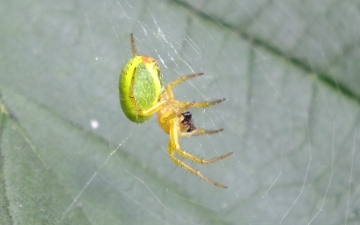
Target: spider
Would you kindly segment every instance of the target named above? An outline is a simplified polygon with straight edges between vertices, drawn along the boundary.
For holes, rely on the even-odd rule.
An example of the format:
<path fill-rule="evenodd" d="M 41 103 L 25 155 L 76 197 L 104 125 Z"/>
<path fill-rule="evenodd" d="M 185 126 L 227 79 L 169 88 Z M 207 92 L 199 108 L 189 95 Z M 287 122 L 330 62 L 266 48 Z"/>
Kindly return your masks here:
<path fill-rule="evenodd" d="M 227 188 L 227 187 L 208 178 L 199 171 L 190 166 L 176 157 L 178 155 L 200 164 L 206 164 L 215 162 L 230 156 L 233 152 L 228 153 L 212 159 L 204 159 L 193 155 L 181 149 L 179 142 L 179 137 L 188 137 L 192 136 L 219 133 L 224 129 L 212 130 L 206 130 L 198 128 L 194 125 L 192 114 L 187 110 L 190 108 L 202 108 L 217 104 L 225 100 L 224 98 L 212 101 L 195 102 L 179 101 L 175 100 L 172 90 L 175 86 L 189 79 L 203 75 L 203 73 L 195 73 L 182 76 L 175 80 L 164 86 L 159 67 L 156 59 L 146 56 L 137 56 L 133 34 L 130 35 L 132 57 L 126 64 L 120 73 L 119 82 L 119 89 L 120 103 L 123 111 L 127 118 L 132 121 L 138 123 L 142 123 L 148 120 L 153 114 L 157 113 L 157 121 L 162 130 L 169 135 L 169 140 L 167 148 L 169 156 L 174 163 L 209 183 L 222 188 Z"/>

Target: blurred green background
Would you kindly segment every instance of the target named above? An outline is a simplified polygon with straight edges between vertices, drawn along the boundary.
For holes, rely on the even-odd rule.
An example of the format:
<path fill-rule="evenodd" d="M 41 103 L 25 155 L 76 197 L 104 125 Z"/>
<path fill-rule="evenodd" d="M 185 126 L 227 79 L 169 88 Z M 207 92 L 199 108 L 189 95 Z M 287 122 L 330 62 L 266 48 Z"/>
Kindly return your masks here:
<path fill-rule="evenodd" d="M 87 2 L 68 0 L 54 2 L 41 0 L 27 1 L 1 1 L 0 8 L 0 107 L 0 224 L 245 224 L 359 224 L 360 218 L 360 136 L 359 106 L 360 98 L 360 1 L 321 0 L 317 1 L 272 0 L 208 1 L 135 1 L 107 0 Z M 166 84 L 184 74 L 204 72 L 205 76 L 185 82 L 173 91 L 179 100 L 202 101 L 226 97 L 226 102 L 209 108 L 192 110 L 197 126 L 212 129 L 225 128 L 222 133 L 209 136 L 182 138 L 180 142 L 183 149 L 200 157 L 210 158 L 233 151 L 233 156 L 213 164 L 203 165 L 190 164 L 212 179 L 228 186 L 226 190 L 213 186 L 173 164 L 167 154 L 168 136 L 158 127 L 155 116 L 148 123 L 136 124 L 126 119 L 121 110 L 118 97 L 118 77 L 122 67 L 131 56 L 129 34 L 134 33 L 138 54 L 158 58 Z"/>

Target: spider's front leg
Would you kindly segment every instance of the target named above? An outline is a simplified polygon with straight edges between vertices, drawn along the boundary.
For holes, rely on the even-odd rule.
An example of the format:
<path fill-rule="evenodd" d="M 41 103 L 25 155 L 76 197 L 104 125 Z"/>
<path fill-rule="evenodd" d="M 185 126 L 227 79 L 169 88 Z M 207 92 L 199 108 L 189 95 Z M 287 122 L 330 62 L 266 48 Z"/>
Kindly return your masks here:
<path fill-rule="evenodd" d="M 179 166 L 199 177 L 207 182 L 219 187 L 226 188 L 228 188 L 227 187 L 208 178 L 203 175 L 197 170 L 193 168 L 177 158 L 176 159 L 175 153 L 177 153 L 181 156 L 189 159 L 200 164 L 204 164 L 211 163 L 217 161 L 218 161 L 231 155 L 233 153 L 231 152 L 226 154 L 209 160 L 204 160 L 206 159 L 199 158 L 181 149 L 178 140 L 180 130 L 178 118 L 174 118 L 176 119 L 172 119 L 170 129 L 169 136 L 170 134 L 170 139 L 168 145 L 168 152 L 172 160 L 175 164 Z"/>
<path fill-rule="evenodd" d="M 184 112 L 177 116 L 183 116 L 179 118 L 183 118 L 181 122 L 180 129 L 181 131 L 186 130 L 186 132 L 181 132 L 180 131 L 179 136 L 186 137 L 202 135 L 209 134 L 214 134 L 223 131 L 223 129 L 213 130 L 207 130 L 201 129 L 196 127 L 193 120 L 192 115 L 190 112 Z M 193 105 L 194 103 L 190 104 Z"/>
<path fill-rule="evenodd" d="M 223 131 L 223 129 L 213 130 L 206 130 L 198 128 L 196 128 L 193 122 L 193 121 L 191 113 L 187 112 L 182 114 L 184 118 L 185 119 L 181 122 L 188 128 L 186 132 L 181 132 L 179 135 L 183 137 L 198 136 L 196 135 L 214 134 Z M 225 100 L 225 98 L 221 99 L 215 100 L 214 101 L 194 102 L 187 102 L 183 101 L 179 102 L 179 107 L 184 108 L 203 108 L 218 104 Z"/>
<path fill-rule="evenodd" d="M 225 98 L 221 98 L 223 99 L 219 99 L 211 101 L 196 102 L 192 102 L 191 106 L 189 107 L 192 108 L 204 108 L 221 103 L 221 102 L 225 101 Z M 183 107 L 190 104 L 190 102 L 182 101 L 181 103 L 180 101 L 180 106 Z"/>
<path fill-rule="evenodd" d="M 225 129 L 211 130 L 206 130 L 198 128 L 195 128 L 195 129 L 188 132 L 180 132 L 179 135 L 183 137 L 186 137 L 195 136 L 209 134 L 215 134 L 223 131 Z"/>

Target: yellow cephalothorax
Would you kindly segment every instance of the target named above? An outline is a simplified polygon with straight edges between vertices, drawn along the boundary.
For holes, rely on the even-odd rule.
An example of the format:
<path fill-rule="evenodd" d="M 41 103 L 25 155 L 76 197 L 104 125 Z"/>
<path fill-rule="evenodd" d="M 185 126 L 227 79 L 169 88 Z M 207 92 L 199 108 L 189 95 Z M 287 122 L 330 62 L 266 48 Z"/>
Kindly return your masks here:
<path fill-rule="evenodd" d="M 203 73 L 197 73 L 182 76 L 164 87 L 159 67 L 157 61 L 153 58 L 145 56 L 137 56 L 133 36 L 131 33 L 131 43 L 132 57 L 126 64 L 120 74 L 119 83 L 120 104 L 124 113 L 129 120 L 138 123 L 142 123 L 146 121 L 156 112 L 159 125 L 165 133 L 169 134 L 168 152 L 171 159 L 174 163 L 204 180 L 219 187 L 226 188 L 226 186 L 211 180 L 203 175 L 197 170 L 177 158 L 176 154 L 200 164 L 206 164 L 218 161 L 231 155 L 231 152 L 212 159 L 206 160 L 195 156 L 181 149 L 178 141 L 179 137 L 187 137 L 221 132 L 224 129 L 214 130 L 206 130 L 195 127 L 191 113 L 187 111 L 190 108 L 197 108 L 206 107 L 217 104 L 226 99 L 221 99 L 213 101 L 196 102 L 176 101 L 172 92 L 172 88 L 185 81 L 192 78 L 203 75 Z"/>

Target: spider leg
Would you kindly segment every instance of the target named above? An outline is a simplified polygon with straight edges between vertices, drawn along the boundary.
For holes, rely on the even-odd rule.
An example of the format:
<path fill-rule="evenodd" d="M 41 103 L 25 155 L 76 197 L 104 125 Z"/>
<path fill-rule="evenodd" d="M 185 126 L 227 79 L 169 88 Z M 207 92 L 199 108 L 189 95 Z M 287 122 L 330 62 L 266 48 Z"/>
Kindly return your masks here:
<path fill-rule="evenodd" d="M 221 98 L 223 99 L 220 99 L 212 101 L 195 102 L 193 102 L 193 104 L 189 107 L 192 108 L 203 108 L 218 104 L 225 100 L 225 98 Z M 191 102 L 182 101 L 181 103 L 180 101 L 180 106 L 190 105 L 188 104 Z"/>
<path fill-rule="evenodd" d="M 218 161 L 227 157 L 231 155 L 234 152 L 230 152 L 228 153 L 212 159 L 207 160 L 202 158 L 197 157 L 181 149 L 178 141 L 178 137 L 180 132 L 180 130 L 179 126 L 177 122 L 172 122 L 172 124 L 170 128 L 170 141 L 173 147 L 177 153 L 181 156 L 189 159 L 197 163 L 202 164 L 206 164 Z"/>
<path fill-rule="evenodd" d="M 226 154 L 222 155 L 218 157 L 207 160 L 202 158 L 197 157 L 179 148 L 175 148 L 175 151 L 181 156 L 185 158 L 187 158 L 197 163 L 202 164 L 206 164 L 215 162 L 225 158 L 234 153 L 232 152 L 230 152 Z"/>
<path fill-rule="evenodd" d="M 213 130 L 203 130 L 205 129 L 196 128 L 196 129 L 189 132 L 181 132 L 179 135 L 183 137 L 197 136 L 201 135 L 210 134 L 215 134 L 223 131 L 223 129 Z"/>
<path fill-rule="evenodd" d="M 227 157 L 231 155 L 233 152 L 228 153 L 212 159 L 207 160 L 205 159 L 199 158 L 181 149 L 178 141 L 178 137 L 180 132 L 179 124 L 176 120 L 175 118 L 171 123 L 169 135 L 170 135 L 170 140 L 168 146 L 168 151 L 171 158 L 174 163 L 180 166 L 204 180 L 216 186 L 217 186 L 225 188 L 227 187 L 223 185 L 211 180 L 203 175 L 197 170 L 194 169 L 185 163 L 181 161 L 175 157 L 175 152 L 179 154 L 181 156 L 185 158 L 187 158 L 197 163 L 202 164 L 206 164 L 218 161 Z"/>
<path fill-rule="evenodd" d="M 172 146 L 171 142 L 169 142 L 168 149 L 169 155 L 172 161 L 177 165 L 183 168 L 193 174 L 197 176 L 207 182 L 216 186 L 223 188 L 227 188 L 227 186 L 223 185 L 212 180 L 206 177 L 199 171 L 193 168 L 175 157 L 175 152 Z"/>
<path fill-rule="evenodd" d="M 203 73 L 196 73 L 192 74 L 184 75 L 175 80 L 171 82 L 166 86 L 166 90 L 167 92 L 169 91 L 175 86 L 189 79 L 203 75 Z"/>
<path fill-rule="evenodd" d="M 170 120 L 175 118 L 176 117 L 177 117 L 187 110 L 188 109 L 195 103 L 193 102 L 188 103 L 187 105 L 183 105 L 182 108 L 178 109 L 176 112 L 172 113 L 171 114 L 164 117 L 160 118 L 160 123 L 165 123 Z"/>
<path fill-rule="evenodd" d="M 157 103 L 153 106 L 146 110 L 137 109 L 139 114 L 143 116 L 149 116 L 159 111 L 163 106 L 163 102 L 159 102 Z"/>
<path fill-rule="evenodd" d="M 218 133 L 223 131 L 225 129 L 211 130 L 206 130 L 199 128 L 195 128 L 194 130 L 187 132 L 179 132 L 179 135 L 183 137 L 197 136 L 198 135 L 213 134 Z M 192 107 L 194 106 L 192 105 L 197 104 L 194 102 L 189 102 L 181 108 L 175 113 L 173 113 L 168 116 L 161 119 L 161 122 L 169 121 L 169 120 L 179 116 L 183 113 L 188 109 Z M 183 101 L 182 103 L 184 103 Z"/>
<path fill-rule="evenodd" d="M 130 36 L 131 42 L 131 47 L 132 57 L 134 57 L 138 54 L 136 54 L 136 50 L 134 40 L 133 34 L 131 32 L 131 38 Z"/>

